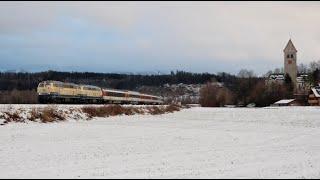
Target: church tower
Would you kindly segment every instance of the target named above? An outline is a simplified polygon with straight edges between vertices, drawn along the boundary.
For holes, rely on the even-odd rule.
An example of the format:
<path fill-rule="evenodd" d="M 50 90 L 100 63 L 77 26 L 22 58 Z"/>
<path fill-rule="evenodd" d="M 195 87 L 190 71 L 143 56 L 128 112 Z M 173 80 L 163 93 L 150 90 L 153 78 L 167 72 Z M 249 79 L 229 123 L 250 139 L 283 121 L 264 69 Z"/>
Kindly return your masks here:
<path fill-rule="evenodd" d="M 291 40 L 291 38 L 283 51 L 284 53 L 284 73 L 289 75 L 290 76 L 295 88 L 296 88 L 297 69 L 297 51 Z"/>

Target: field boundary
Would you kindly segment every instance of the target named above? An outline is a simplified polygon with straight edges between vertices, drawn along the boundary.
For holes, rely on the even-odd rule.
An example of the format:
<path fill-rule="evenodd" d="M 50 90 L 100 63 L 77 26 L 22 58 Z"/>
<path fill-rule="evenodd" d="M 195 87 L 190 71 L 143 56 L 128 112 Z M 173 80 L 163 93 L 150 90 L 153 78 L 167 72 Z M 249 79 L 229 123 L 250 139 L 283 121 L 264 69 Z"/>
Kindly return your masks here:
<path fill-rule="evenodd" d="M 81 120 L 91 120 L 97 117 L 105 117 L 123 115 L 134 115 L 138 114 L 145 115 L 157 115 L 179 111 L 184 108 L 189 108 L 189 106 L 183 106 L 175 104 L 171 104 L 167 105 L 157 105 L 135 106 L 109 105 L 97 106 L 90 105 L 86 105 L 78 107 L 71 107 L 73 106 L 65 107 L 59 107 L 59 105 L 49 105 L 41 107 L 22 108 L 22 107 L 16 109 L 11 107 L 5 110 L 0 111 L 0 125 L 5 125 L 9 123 L 25 123 L 30 122 L 49 123 L 70 120 L 68 119 Z"/>

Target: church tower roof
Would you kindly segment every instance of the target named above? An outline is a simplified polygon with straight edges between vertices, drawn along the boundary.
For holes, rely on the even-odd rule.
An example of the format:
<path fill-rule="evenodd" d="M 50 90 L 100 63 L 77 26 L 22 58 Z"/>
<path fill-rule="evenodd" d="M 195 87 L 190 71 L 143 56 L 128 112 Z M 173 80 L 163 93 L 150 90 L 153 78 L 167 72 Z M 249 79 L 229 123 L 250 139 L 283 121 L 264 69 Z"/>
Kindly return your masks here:
<path fill-rule="evenodd" d="M 290 39 L 285 48 L 283 51 L 286 52 L 297 52 L 297 51 L 291 40 L 292 39 Z"/>

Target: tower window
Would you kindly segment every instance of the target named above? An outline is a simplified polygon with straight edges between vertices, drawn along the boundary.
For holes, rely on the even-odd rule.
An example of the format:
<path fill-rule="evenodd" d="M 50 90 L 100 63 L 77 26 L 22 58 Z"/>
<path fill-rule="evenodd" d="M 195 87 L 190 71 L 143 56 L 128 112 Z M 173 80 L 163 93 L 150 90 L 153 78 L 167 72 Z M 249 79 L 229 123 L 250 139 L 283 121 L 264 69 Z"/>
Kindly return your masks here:
<path fill-rule="evenodd" d="M 288 53 L 287 58 L 290 58 L 290 55 Z"/>
<path fill-rule="evenodd" d="M 293 54 L 291 54 L 291 58 L 293 58 Z"/>

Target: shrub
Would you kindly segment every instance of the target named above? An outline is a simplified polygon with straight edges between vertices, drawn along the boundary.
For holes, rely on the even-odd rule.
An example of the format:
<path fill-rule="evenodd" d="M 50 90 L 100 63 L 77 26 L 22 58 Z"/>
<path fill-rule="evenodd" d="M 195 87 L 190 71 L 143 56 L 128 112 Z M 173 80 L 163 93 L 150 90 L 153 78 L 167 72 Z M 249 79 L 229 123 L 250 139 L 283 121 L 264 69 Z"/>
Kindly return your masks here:
<path fill-rule="evenodd" d="M 133 115 L 134 114 L 144 114 L 145 113 L 143 109 L 141 108 L 136 107 L 132 108 Z"/>
<path fill-rule="evenodd" d="M 133 114 L 133 111 L 131 109 L 122 107 L 123 106 L 117 105 L 104 105 L 106 106 L 96 107 L 92 106 L 88 106 L 82 107 L 82 112 L 86 113 L 89 118 L 96 117 L 103 117 L 119 115 L 124 114 L 129 115 Z"/>
<path fill-rule="evenodd" d="M 225 87 L 220 87 L 209 83 L 200 89 L 200 97 L 199 101 L 201 106 L 206 107 L 218 107 L 223 106 L 227 104 L 229 104 L 233 102 L 233 94 L 230 90 Z"/>
<path fill-rule="evenodd" d="M 24 119 L 20 116 L 18 111 L 14 111 L 16 112 L 4 112 L 4 115 L 3 116 L 5 120 L 3 123 L 5 124 L 11 122 L 24 122 Z"/>
<path fill-rule="evenodd" d="M 101 117 L 114 116 L 124 114 L 126 115 L 143 114 L 146 112 L 142 109 L 146 109 L 149 114 L 155 115 L 159 114 L 163 114 L 167 112 L 172 112 L 181 110 L 179 109 L 181 108 L 177 105 L 171 104 L 166 107 L 162 106 L 146 106 L 145 108 L 135 107 L 125 107 L 118 105 L 112 105 L 99 107 L 89 106 L 82 107 L 82 112 L 86 113 L 89 118 L 89 119 L 95 117 Z"/>
<path fill-rule="evenodd" d="M 48 106 L 44 108 L 32 108 L 29 113 L 26 119 L 21 116 L 20 115 L 23 109 L 19 110 L 19 109 L 13 112 L 10 111 L 0 114 L 0 118 L 5 120 L 2 125 L 6 124 L 9 122 L 25 122 L 25 120 L 36 121 L 38 118 L 42 123 L 46 123 L 66 120 L 66 117 L 74 111 L 78 111 L 80 113 L 85 113 L 89 119 L 96 117 L 101 117 L 114 116 L 123 114 L 127 115 L 142 114 L 148 113 L 154 115 L 163 114 L 167 112 L 172 113 L 170 112 L 179 111 L 182 107 L 175 104 L 171 104 L 167 106 L 154 106 L 136 107 L 132 106 L 126 107 L 118 105 L 106 105 L 98 107 L 96 106 L 85 106 L 81 108 L 77 109 L 72 108 L 68 111 L 58 111 L 56 107 L 52 106 Z M 80 114 L 76 114 L 77 118 L 81 118 Z"/>
<path fill-rule="evenodd" d="M 30 116 L 27 118 L 31 121 L 35 121 L 36 119 L 40 119 L 41 117 L 41 113 L 39 112 L 40 111 L 34 108 L 32 108 L 32 110 L 30 112 Z"/>
<path fill-rule="evenodd" d="M 179 111 L 181 107 L 175 104 L 171 104 L 167 106 L 166 105 L 165 112 L 172 112 Z"/>
<path fill-rule="evenodd" d="M 153 115 L 162 114 L 163 112 L 159 107 L 155 106 L 150 106 L 148 109 L 149 113 Z"/>
<path fill-rule="evenodd" d="M 88 106 L 84 106 L 86 107 L 82 107 L 82 112 L 86 113 L 89 118 L 96 117 L 96 116 L 100 117 L 101 116 L 100 112 L 99 114 L 97 108 L 92 107 Z"/>
<path fill-rule="evenodd" d="M 109 116 L 110 115 L 112 116 L 124 114 L 125 110 L 126 109 L 119 105 L 112 105 L 110 106 L 106 106 L 106 110 Z"/>
<path fill-rule="evenodd" d="M 43 109 L 40 113 L 40 118 L 41 122 L 45 123 L 57 121 L 62 121 L 66 119 L 66 118 L 63 114 L 63 113 L 57 111 L 55 108 L 51 107 L 47 107 Z"/>
<path fill-rule="evenodd" d="M 123 109 L 123 113 L 126 115 L 132 115 L 137 114 L 136 110 L 134 110 L 138 108 L 134 107 L 124 107 Z"/>

